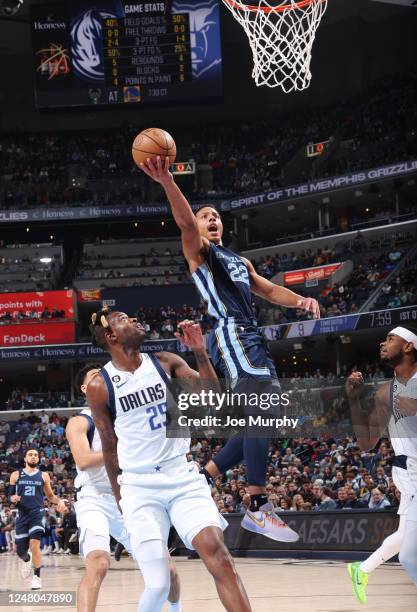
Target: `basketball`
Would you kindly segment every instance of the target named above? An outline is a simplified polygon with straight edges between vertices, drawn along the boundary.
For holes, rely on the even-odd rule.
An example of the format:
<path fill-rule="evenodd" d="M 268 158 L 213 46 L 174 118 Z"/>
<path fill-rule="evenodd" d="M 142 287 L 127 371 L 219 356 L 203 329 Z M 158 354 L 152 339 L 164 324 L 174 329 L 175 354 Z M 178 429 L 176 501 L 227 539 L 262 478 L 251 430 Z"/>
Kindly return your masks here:
<path fill-rule="evenodd" d="M 132 155 L 135 162 L 138 166 L 149 158 L 156 158 L 158 155 L 162 158 L 169 156 L 170 164 L 174 163 L 176 156 L 176 145 L 172 136 L 165 130 L 158 128 L 149 128 L 139 133 L 134 140 L 132 146 Z"/>

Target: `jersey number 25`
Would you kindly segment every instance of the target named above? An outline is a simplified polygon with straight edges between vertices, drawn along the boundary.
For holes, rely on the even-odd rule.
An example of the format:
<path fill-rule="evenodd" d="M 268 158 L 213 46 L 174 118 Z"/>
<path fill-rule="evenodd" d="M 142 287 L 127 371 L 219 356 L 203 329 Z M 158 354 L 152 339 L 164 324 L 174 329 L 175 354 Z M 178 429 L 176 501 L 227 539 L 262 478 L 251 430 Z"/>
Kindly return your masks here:
<path fill-rule="evenodd" d="M 163 426 L 166 426 L 166 418 L 163 418 L 166 416 L 167 408 L 166 403 L 161 403 L 156 406 L 152 406 L 146 409 L 146 413 L 150 415 L 149 421 L 150 429 L 153 431 L 159 429 Z"/>

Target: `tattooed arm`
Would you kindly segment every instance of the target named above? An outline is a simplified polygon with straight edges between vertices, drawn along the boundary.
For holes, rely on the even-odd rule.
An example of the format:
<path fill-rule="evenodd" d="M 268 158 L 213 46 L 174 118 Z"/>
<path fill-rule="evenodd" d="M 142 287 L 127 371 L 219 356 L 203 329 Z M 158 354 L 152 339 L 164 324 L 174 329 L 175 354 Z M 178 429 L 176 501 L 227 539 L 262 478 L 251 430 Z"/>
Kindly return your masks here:
<path fill-rule="evenodd" d="M 108 407 L 108 394 L 105 382 L 101 375 L 97 374 L 91 381 L 87 388 L 87 402 L 92 412 L 95 425 L 97 428 L 100 436 L 105 467 L 117 502 L 118 503 L 120 499 L 120 487 L 117 481 L 117 477 L 120 471 L 117 454 L 117 437 L 115 433 L 114 426 Z"/>

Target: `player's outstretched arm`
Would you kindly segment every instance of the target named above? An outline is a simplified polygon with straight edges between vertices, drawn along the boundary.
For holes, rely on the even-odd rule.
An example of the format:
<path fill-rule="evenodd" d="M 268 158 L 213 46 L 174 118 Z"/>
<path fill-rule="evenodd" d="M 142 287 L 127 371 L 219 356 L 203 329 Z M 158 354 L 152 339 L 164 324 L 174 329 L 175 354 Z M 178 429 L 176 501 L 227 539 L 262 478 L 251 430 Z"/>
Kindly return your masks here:
<path fill-rule="evenodd" d="M 248 260 L 244 259 L 248 269 L 251 285 L 251 289 L 253 293 L 272 303 L 291 308 L 300 308 L 312 313 L 315 319 L 320 319 L 320 310 L 318 302 L 313 298 L 305 298 L 284 287 L 275 284 L 259 275 L 255 270 L 252 263 Z"/>
<path fill-rule="evenodd" d="M 183 252 L 191 268 L 199 266 L 204 260 L 204 254 L 207 248 L 206 240 L 201 237 L 195 216 L 189 203 L 175 182 L 172 174 L 169 170 L 169 157 L 162 159 L 158 156 L 156 160 L 148 159 L 146 163 L 140 164 L 140 168 L 151 178 L 157 182 L 159 182 L 164 189 L 170 205 L 174 219 L 181 232 Z"/>
<path fill-rule="evenodd" d="M 87 419 L 81 416 L 74 416 L 69 421 L 66 428 L 66 437 L 68 441 L 72 455 L 76 464 L 80 470 L 86 470 L 92 468 L 103 466 L 104 462 L 103 453 L 100 451 L 96 451 L 92 450 L 89 444 L 87 436 L 88 430 L 88 424 Z"/>
<path fill-rule="evenodd" d="M 163 352 L 159 354 L 161 362 L 168 373 L 178 379 L 187 390 L 200 391 L 203 389 L 211 390 L 215 392 L 220 391 L 220 384 L 216 373 L 212 365 L 206 350 L 203 336 L 200 325 L 191 320 L 185 320 L 177 325 L 178 330 L 175 334 L 178 339 L 185 345 L 193 351 L 197 364 L 198 372 L 191 368 L 180 356 L 173 353 Z"/>
<path fill-rule="evenodd" d="M 113 422 L 107 406 L 108 398 L 107 387 L 101 375 L 97 374 L 90 382 L 87 388 L 86 396 L 88 405 L 93 413 L 94 422 L 99 432 L 101 441 L 104 463 L 117 503 L 120 499 L 120 487 L 117 481 L 117 477 L 119 473 L 119 464 L 117 454 L 117 437 L 115 433 Z"/>
<path fill-rule="evenodd" d="M 354 372 L 347 378 L 345 386 L 350 408 L 353 428 L 357 439 L 357 444 L 361 450 L 366 451 L 372 450 L 385 433 L 389 418 L 389 383 L 382 385 L 375 394 L 373 410 L 367 414 L 362 408 L 360 399 L 364 386 L 363 375 L 359 372 Z"/>

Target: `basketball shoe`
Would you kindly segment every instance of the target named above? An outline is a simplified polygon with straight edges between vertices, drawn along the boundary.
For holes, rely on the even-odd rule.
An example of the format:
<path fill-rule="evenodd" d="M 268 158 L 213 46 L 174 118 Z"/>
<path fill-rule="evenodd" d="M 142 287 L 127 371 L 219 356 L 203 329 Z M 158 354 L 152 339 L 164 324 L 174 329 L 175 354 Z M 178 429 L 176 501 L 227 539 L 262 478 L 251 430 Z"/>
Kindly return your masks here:
<path fill-rule="evenodd" d="M 29 578 L 33 569 L 32 562 L 32 553 L 29 551 L 28 553 L 30 558 L 27 562 L 21 560 L 21 567 L 20 569 L 22 578 L 26 580 L 27 579 Z"/>
<path fill-rule="evenodd" d="M 369 577 L 369 574 L 363 572 L 360 568 L 360 562 L 356 562 L 352 563 L 349 563 L 347 569 L 350 577 L 352 581 L 353 589 L 355 595 L 360 603 L 364 604 L 367 602 L 366 589 Z"/>
<path fill-rule="evenodd" d="M 299 535 L 281 520 L 281 518 L 276 514 L 272 505 L 268 503 L 260 507 L 258 511 L 253 512 L 247 510 L 241 524 L 243 528 L 247 530 L 280 542 L 295 542 L 299 540 Z"/>
<path fill-rule="evenodd" d="M 31 586 L 31 590 L 40 590 L 42 587 L 41 578 L 35 575 L 34 574 L 32 579 Z"/>

